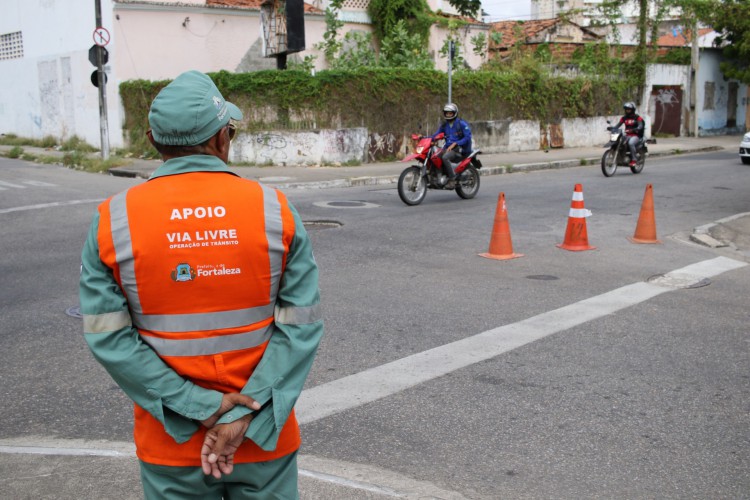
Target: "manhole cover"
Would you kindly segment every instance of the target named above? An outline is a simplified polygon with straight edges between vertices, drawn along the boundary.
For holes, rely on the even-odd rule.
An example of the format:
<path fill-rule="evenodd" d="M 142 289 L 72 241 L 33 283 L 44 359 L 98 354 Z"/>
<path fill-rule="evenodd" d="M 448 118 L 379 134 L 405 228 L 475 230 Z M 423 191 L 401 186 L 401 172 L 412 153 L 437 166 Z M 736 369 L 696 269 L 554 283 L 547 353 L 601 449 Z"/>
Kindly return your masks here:
<path fill-rule="evenodd" d="M 67 309 L 66 309 L 65 313 L 70 316 L 72 317 L 81 319 L 82 317 L 79 306 L 74 306 L 76 307 L 71 307 Z"/>
<path fill-rule="evenodd" d="M 554 280 L 558 280 L 559 278 L 555 276 L 551 275 L 529 275 L 531 276 L 526 276 L 527 279 L 536 280 L 545 280 L 549 281 Z"/>
<path fill-rule="evenodd" d="M 647 282 L 653 284 L 670 288 L 683 289 L 687 289 L 698 288 L 710 285 L 712 281 L 709 279 L 687 274 L 670 274 L 665 275 L 661 274 L 652 276 L 647 279 Z"/>
<path fill-rule="evenodd" d="M 343 224 L 337 221 L 325 220 L 312 220 L 310 221 L 303 221 L 304 227 L 309 230 L 316 230 L 323 229 L 336 228 L 341 227 Z"/>
<path fill-rule="evenodd" d="M 328 208 L 375 208 L 381 206 L 376 204 L 362 201 L 354 201 L 350 200 L 346 201 L 342 200 L 342 201 L 315 202 L 314 205 L 319 207 Z"/>

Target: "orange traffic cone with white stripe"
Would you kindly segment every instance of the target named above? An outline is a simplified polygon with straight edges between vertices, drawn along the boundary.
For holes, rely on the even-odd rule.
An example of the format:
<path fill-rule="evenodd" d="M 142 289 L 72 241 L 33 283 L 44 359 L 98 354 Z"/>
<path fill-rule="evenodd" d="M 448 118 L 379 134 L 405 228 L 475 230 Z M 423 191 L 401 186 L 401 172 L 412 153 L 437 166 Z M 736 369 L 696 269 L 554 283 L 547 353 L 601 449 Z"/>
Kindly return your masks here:
<path fill-rule="evenodd" d="M 499 195 L 488 253 L 478 254 L 483 257 L 498 260 L 506 260 L 520 257 L 524 254 L 517 254 L 513 252 L 504 194 L 502 191 Z"/>
<path fill-rule="evenodd" d="M 647 244 L 657 244 L 661 243 L 656 236 L 656 230 L 652 184 L 647 184 L 638 221 L 634 235 L 628 238 L 632 243 Z"/>
<path fill-rule="evenodd" d="M 565 237 L 563 243 L 556 245 L 560 248 L 571 251 L 579 251 L 592 250 L 596 248 L 588 244 L 588 240 L 586 224 L 586 218 L 592 215 L 591 211 L 584 208 L 584 202 L 582 188 L 582 184 L 576 184 L 574 189 Z"/>

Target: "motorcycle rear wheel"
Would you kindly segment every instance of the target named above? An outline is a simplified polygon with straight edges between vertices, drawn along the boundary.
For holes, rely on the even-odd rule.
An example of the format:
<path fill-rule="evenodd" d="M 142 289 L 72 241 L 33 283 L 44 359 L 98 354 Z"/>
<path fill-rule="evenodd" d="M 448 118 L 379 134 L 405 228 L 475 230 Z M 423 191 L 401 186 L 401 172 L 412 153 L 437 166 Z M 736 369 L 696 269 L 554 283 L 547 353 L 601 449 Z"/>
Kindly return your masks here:
<path fill-rule="evenodd" d="M 466 169 L 459 177 L 455 190 L 459 196 L 464 199 L 470 199 L 475 197 L 478 192 L 480 185 L 480 176 L 475 167 L 470 165 Z"/>
<path fill-rule="evenodd" d="M 602 156 L 601 165 L 602 172 L 606 177 L 610 177 L 615 174 L 617 167 L 617 156 L 616 152 L 612 149 L 608 149 Z"/>
<path fill-rule="evenodd" d="M 410 206 L 414 206 L 419 204 L 424 200 L 427 189 L 426 178 L 421 175 L 421 168 L 416 166 L 412 166 L 405 169 L 401 174 L 398 181 L 398 193 L 401 200 L 406 204 Z"/>

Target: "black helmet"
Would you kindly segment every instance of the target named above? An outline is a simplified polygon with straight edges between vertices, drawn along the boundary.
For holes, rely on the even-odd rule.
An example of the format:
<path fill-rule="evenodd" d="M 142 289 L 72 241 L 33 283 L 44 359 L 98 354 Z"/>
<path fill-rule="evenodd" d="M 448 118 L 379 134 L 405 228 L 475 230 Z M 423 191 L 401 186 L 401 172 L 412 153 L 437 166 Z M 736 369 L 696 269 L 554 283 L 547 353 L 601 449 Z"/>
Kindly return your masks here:
<path fill-rule="evenodd" d="M 446 120 L 450 121 L 456 118 L 458 114 L 458 106 L 452 103 L 449 103 L 444 106 L 443 111 L 443 115 Z"/>
<path fill-rule="evenodd" d="M 635 113 L 636 107 L 634 103 L 632 102 L 627 102 L 623 104 L 623 108 L 626 114 Z"/>

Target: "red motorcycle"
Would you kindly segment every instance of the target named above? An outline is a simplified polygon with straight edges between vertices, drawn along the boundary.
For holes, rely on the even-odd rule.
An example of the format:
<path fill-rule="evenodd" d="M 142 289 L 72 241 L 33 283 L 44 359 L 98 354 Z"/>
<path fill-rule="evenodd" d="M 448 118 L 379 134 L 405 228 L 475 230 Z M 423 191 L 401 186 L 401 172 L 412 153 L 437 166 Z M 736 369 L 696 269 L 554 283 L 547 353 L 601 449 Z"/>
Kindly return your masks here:
<path fill-rule="evenodd" d="M 409 166 L 401 174 L 398 181 L 398 195 L 404 203 L 411 206 L 418 205 L 424 200 L 427 189 L 455 190 L 462 199 L 470 199 L 476 196 L 480 185 L 480 177 L 478 169 L 482 166 L 480 161 L 475 157 L 482 152 L 477 149 L 453 168 L 456 175 L 455 180 L 448 180 L 442 172 L 442 158 L 438 156 L 444 149 L 438 146 L 438 142 L 445 139 L 442 133 L 433 139 L 429 136 L 424 137 L 415 133 L 410 137 L 417 142 L 415 152 L 404 158 L 403 162 L 417 160 L 418 165 Z"/>

